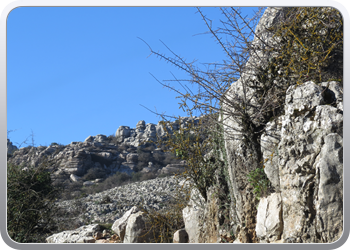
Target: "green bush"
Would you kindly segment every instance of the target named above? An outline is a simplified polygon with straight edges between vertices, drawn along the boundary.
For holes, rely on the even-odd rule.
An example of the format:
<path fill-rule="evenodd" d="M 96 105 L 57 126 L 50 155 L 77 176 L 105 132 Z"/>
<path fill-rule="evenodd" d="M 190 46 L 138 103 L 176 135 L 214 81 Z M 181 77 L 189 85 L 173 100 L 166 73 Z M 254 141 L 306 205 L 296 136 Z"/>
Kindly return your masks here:
<path fill-rule="evenodd" d="M 265 173 L 263 168 L 256 168 L 256 169 L 250 172 L 247 177 L 248 177 L 248 181 L 253 188 L 253 191 L 256 196 L 257 201 L 258 200 L 262 197 L 266 195 L 269 187 L 270 187 L 270 182 Z"/>
<path fill-rule="evenodd" d="M 53 187 L 49 172 L 45 169 L 45 163 L 37 167 L 25 166 L 16 166 L 8 163 L 7 170 L 7 230 L 9 235 L 14 241 L 22 243 L 31 242 L 42 242 L 53 226 L 52 216 L 55 212 L 55 207 L 54 203 L 58 190 Z"/>

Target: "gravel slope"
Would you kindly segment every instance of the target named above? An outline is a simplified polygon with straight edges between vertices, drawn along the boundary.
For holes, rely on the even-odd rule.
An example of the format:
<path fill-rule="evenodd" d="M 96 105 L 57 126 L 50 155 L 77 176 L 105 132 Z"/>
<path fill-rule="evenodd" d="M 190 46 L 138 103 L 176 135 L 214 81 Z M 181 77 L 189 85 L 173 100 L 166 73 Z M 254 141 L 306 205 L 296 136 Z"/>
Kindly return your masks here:
<path fill-rule="evenodd" d="M 132 183 L 122 186 L 114 188 L 78 199 L 58 202 L 58 205 L 68 211 L 72 211 L 78 203 L 83 209 L 82 213 L 77 217 L 75 218 L 83 224 L 87 222 L 92 223 L 112 223 L 119 218 L 134 205 L 142 205 L 146 210 L 153 209 L 158 211 L 166 208 L 178 193 L 177 190 L 183 186 L 184 179 L 180 177 L 169 176 L 140 182 Z M 179 193 L 183 194 L 184 190 Z"/>

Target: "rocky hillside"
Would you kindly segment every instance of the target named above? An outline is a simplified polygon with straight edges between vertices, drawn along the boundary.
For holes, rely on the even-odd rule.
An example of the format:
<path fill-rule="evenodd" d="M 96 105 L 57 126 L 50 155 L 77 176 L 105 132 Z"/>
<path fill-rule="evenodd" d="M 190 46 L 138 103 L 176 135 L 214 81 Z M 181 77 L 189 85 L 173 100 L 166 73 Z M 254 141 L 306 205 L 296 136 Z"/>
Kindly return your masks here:
<path fill-rule="evenodd" d="M 73 142 L 67 145 L 60 145 L 53 143 L 47 147 L 43 146 L 35 147 L 26 147 L 18 149 L 8 140 L 7 146 L 8 156 L 8 162 L 17 165 L 23 164 L 36 165 L 43 162 L 47 162 L 55 184 L 60 185 L 75 182 L 84 185 L 91 185 L 117 173 L 125 173 L 129 175 L 136 172 L 145 173 L 152 173 L 156 176 L 161 175 L 166 175 L 183 171 L 185 163 L 178 160 L 171 154 L 164 151 L 160 143 L 158 149 L 156 143 L 166 136 L 163 126 L 159 122 L 157 125 L 150 123 L 147 124 L 142 120 L 137 123 L 136 128 L 131 128 L 127 126 L 120 126 L 117 130 L 114 136 L 108 136 L 103 135 L 89 136 L 82 142 Z M 196 123 L 199 118 L 195 117 L 193 118 L 183 118 L 180 123 L 177 121 L 168 124 L 167 129 L 170 132 L 178 130 L 180 126 L 184 127 L 188 121 Z"/>

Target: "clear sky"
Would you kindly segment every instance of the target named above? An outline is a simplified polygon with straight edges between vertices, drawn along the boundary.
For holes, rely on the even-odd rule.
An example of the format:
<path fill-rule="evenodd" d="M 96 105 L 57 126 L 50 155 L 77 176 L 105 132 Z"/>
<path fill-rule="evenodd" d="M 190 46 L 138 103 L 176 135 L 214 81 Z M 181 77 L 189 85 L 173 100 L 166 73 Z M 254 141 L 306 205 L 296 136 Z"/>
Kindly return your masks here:
<path fill-rule="evenodd" d="M 181 80 L 188 77 L 170 64 L 150 54 L 149 47 L 137 37 L 146 41 L 153 49 L 170 55 L 160 40 L 172 50 L 189 61 L 196 60 L 200 63 L 221 62 L 224 58 L 223 51 L 211 35 L 197 35 L 207 31 L 206 26 L 197 10 L 191 7 L 22 7 L 13 10 L 8 16 L 7 25 L 7 130 L 14 130 L 9 135 L 9 139 L 17 146 L 33 133 L 35 146 L 47 146 L 54 142 L 66 145 L 74 141 L 83 141 L 90 135 L 103 134 L 107 136 L 114 134 L 120 125 L 134 128 L 139 120 L 144 120 L 148 123 L 156 123 L 161 119 L 140 105 L 169 115 L 186 116 L 179 108 L 177 94 L 161 86 L 151 75 L 162 81 L 173 79 L 172 73 Z M 219 8 L 202 8 L 203 12 L 212 20 L 214 27 L 219 24 L 219 20 L 222 16 Z M 252 12 L 252 8 L 247 8 L 246 13 Z"/>

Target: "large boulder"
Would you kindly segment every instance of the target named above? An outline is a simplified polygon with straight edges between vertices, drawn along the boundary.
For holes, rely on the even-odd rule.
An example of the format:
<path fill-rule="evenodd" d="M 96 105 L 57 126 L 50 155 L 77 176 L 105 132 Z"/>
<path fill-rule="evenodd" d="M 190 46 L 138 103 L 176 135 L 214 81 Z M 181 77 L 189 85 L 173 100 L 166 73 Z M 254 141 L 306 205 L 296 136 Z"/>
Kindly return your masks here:
<path fill-rule="evenodd" d="M 117 138 L 121 138 L 121 141 L 130 136 L 130 127 L 128 126 L 120 126 L 117 130 L 115 134 L 115 135 Z"/>
<path fill-rule="evenodd" d="M 131 215 L 136 213 L 140 211 L 140 209 L 136 206 L 134 206 L 129 210 L 120 218 L 115 221 L 112 226 L 112 230 L 120 237 L 121 241 L 123 241 L 125 236 L 126 228 L 128 221 L 128 220 Z"/>
<path fill-rule="evenodd" d="M 112 230 L 118 235 L 123 243 L 140 243 L 151 242 L 154 236 L 147 226 L 147 221 L 146 214 L 142 211 L 136 206 L 134 206 L 129 210 L 120 218 L 114 222 L 112 226 Z"/>
<path fill-rule="evenodd" d="M 191 198 L 187 206 L 183 209 L 182 214 L 183 212 L 183 218 L 185 225 L 185 229 L 188 235 L 189 241 L 189 243 L 201 243 L 200 240 L 200 236 L 202 229 L 202 224 L 203 226 L 205 200 L 204 199 L 199 192 L 195 189 L 194 188 L 191 192 Z"/>
<path fill-rule="evenodd" d="M 140 211 L 139 212 L 131 214 L 129 218 L 128 219 L 125 231 L 125 234 L 123 243 L 147 243 L 152 242 L 152 240 L 154 236 L 150 230 L 147 226 L 147 220 L 146 215 L 144 212 Z"/>

